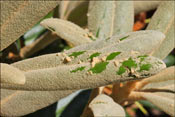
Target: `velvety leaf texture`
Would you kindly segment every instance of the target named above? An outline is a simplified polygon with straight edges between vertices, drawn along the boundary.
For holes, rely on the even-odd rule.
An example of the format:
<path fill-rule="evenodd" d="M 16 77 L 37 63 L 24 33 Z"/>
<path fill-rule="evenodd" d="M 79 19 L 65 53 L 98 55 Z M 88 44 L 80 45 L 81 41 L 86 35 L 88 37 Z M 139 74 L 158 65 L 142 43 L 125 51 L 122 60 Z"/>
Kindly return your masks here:
<path fill-rule="evenodd" d="M 113 101 L 113 99 L 106 95 L 102 94 L 100 95 L 99 95 L 92 100 L 89 106 L 92 111 L 94 115 L 94 117 L 105 116 L 109 117 L 112 116 L 110 117 L 115 116 L 125 116 L 125 112 L 123 108 L 124 107 L 122 107 L 118 104 Z"/>
<path fill-rule="evenodd" d="M 2 50 L 7 47 L 12 43 L 15 41 L 28 30 L 37 23 L 40 19 L 46 15 L 54 8 L 58 5 L 59 1 L 1 1 L 1 25 L 0 23 L 1 29 L 1 46 L 0 50 Z"/>

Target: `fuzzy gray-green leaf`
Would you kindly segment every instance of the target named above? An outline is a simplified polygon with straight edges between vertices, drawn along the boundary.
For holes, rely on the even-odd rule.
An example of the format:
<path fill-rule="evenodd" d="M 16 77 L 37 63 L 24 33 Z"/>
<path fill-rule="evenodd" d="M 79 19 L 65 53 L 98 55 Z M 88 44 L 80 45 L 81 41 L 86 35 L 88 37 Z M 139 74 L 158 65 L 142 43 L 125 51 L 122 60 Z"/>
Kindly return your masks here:
<path fill-rule="evenodd" d="M 74 48 L 68 50 L 64 52 L 57 55 L 57 52 L 56 54 L 52 54 L 44 55 L 37 57 L 28 59 L 13 63 L 12 65 L 20 69 L 20 70 L 27 71 L 40 69 L 47 68 L 56 67 L 60 65 L 63 65 L 62 59 L 64 58 L 63 54 L 70 55 L 74 52 L 84 51 L 88 51 L 86 53 L 90 55 L 85 54 L 86 56 L 83 61 L 87 61 L 89 57 L 92 54 L 97 52 L 96 50 L 98 49 L 100 53 L 104 54 L 108 55 L 107 54 L 118 51 L 119 52 L 127 52 L 124 57 L 128 57 L 131 53 L 133 51 L 140 53 L 142 53 L 142 55 L 149 55 L 160 43 L 164 38 L 166 36 L 160 32 L 156 31 L 152 31 L 146 30 L 148 31 L 141 31 L 133 32 L 125 34 L 125 36 L 129 35 L 129 37 L 125 40 L 124 40 L 119 43 L 117 43 L 117 39 L 118 40 L 123 37 L 124 37 L 124 35 L 111 37 L 107 42 L 104 40 L 98 40 L 94 42 L 87 44 L 81 45 Z M 76 61 L 75 62 L 71 62 L 68 64 L 75 64 L 73 63 L 80 61 L 76 59 L 72 59 Z M 83 56 L 80 55 L 82 59 L 85 56 Z M 89 52 L 89 51 L 93 51 L 90 53 Z"/>
<path fill-rule="evenodd" d="M 112 1 L 108 2 L 104 1 L 90 1 L 88 15 L 88 28 L 92 31 L 94 35 L 97 35 L 99 39 L 104 39 L 112 36 L 118 34 L 116 35 L 121 34 L 132 31 L 132 29 L 134 21 L 134 11 L 133 2 L 131 1 Z"/>
<path fill-rule="evenodd" d="M 115 15 L 113 21 L 114 22 L 112 26 L 113 26 L 113 31 L 112 35 L 117 35 L 124 34 L 128 32 L 131 32 L 133 30 L 134 20 L 134 1 L 115 1 Z"/>
<path fill-rule="evenodd" d="M 114 10 L 115 2 L 113 1 L 106 2 L 104 1 L 90 1 L 89 5 L 88 16 L 88 27 L 91 32 L 95 35 L 97 35 L 99 39 L 101 39 L 109 37 L 110 36 L 113 20 L 112 22 L 112 18 L 115 14 L 114 13 L 115 8 Z"/>
<path fill-rule="evenodd" d="M 74 46 L 80 45 L 86 43 L 92 42 L 92 41 L 89 37 L 89 33 L 90 32 L 86 31 L 77 25 L 68 21 L 54 18 L 49 18 L 51 19 L 45 19 L 45 20 L 41 22 L 41 25 L 50 30 L 53 31 L 59 36 L 67 41 Z"/>
<path fill-rule="evenodd" d="M 1 76 L 0 83 L 16 84 L 24 84 L 26 79 L 25 80 L 25 76 L 23 72 L 16 68 L 10 65 L 3 63 L 1 63 L 0 66 Z"/>
<path fill-rule="evenodd" d="M 149 101 L 162 110 L 172 116 L 175 116 L 175 112 L 174 114 L 175 108 L 175 104 L 174 102 L 175 94 L 170 92 L 158 92 L 146 93 L 146 92 L 141 95 L 145 98 L 145 99 Z"/>
<path fill-rule="evenodd" d="M 152 55 L 157 57 L 163 59 L 174 49 L 175 45 L 175 38 L 174 34 L 175 30 L 175 16 L 174 11 L 175 5 L 173 1 L 166 1 L 162 2 L 153 16 L 147 28 L 149 30 L 158 30 L 162 32 L 166 35 L 166 38 L 162 41 L 160 46 L 153 51 Z"/>
<path fill-rule="evenodd" d="M 159 73 L 147 79 L 142 80 L 141 83 L 143 84 L 147 84 L 141 89 L 145 90 L 149 89 L 160 90 L 165 90 L 171 92 L 175 92 L 174 86 L 175 84 L 174 85 L 175 79 L 174 80 L 175 76 L 175 72 L 174 74 L 175 69 L 174 65 L 173 67 L 169 67 L 163 70 Z"/>
<path fill-rule="evenodd" d="M 45 107 L 49 106 L 50 104 L 54 103 L 59 100 L 65 97 L 74 92 L 74 90 L 69 90 L 63 91 L 57 90 L 59 91 L 21 91 L 1 89 L 1 111 L 1 116 L 21 116 L 28 115 L 26 114 L 32 113 Z"/>
<path fill-rule="evenodd" d="M 83 62 L 85 63 L 67 64 L 50 68 L 33 70 L 25 72 L 26 82 L 24 85 L 18 85 L 16 84 L 12 86 L 10 85 L 2 85 L 1 87 L 3 88 L 21 90 L 51 90 L 62 90 L 92 88 L 93 88 L 106 85 L 111 84 L 111 82 L 118 82 L 131 80 L 138 79 L 136 80 L 141 79 L 149 77 L 157 73 L 166 67 L 164 63 L 160 60 L 156 58 L 152 57 L 148 57 L 143 61 L 143 65 L 145 63 L 150 64 L 153 66 L 147 71 L 140 71 L 142 72 L 137 71 L 140 67 L 139 62 L 140 64 L 139 58 L 135 57 L 136 58 L 129 59 L 129 63 L 125 63 L 124 66 L 128 70 L 130 66 L 135 71 L 133 75 L 130 74 L 129 70 L 121 76 L 120 75 L 116 75 L 116 72 L 123 63 L 119 63 L 119 65 L 115 66 L 114 61 L 118 61 L 117 56 L 116 59 L 112 60 L 108 62 L 100 62 L 95 64 L 93 67 L 90 61 Z M 74 70 L 82 66 L 87 68 L 79 72 L 71 73 L 70 70 Z M 155 62 L 160 62 L 163 64 L 155 64 Z M 137 74 L 137 77 L 134 76 L 134 74 Z M 131 62 L 133 64 L 130 64 L 130 60 Z"/>
<path fill-rule="evenodd" d="M 112 98 L 106 95 L 102 94 L 99 95 L 92 100 L 89 105 L 89 106 L 92 111 L 94 115 L 94 117 L 101 117 L 99 116 L 108 117 L 121 116 L 125 116 L 125 112 L 122 106 L 121 106 L 115 102 L 114 102 Z"/>
<path fill-rule="evenodd" d="M 1 4 L 1 46 L 0 50 L 2 50 L 9 46 L 9 45 L 15 41 L 28 30 L 32 27 L 43 17 L 59 4 L 59 1 L 2 1 Z"/>

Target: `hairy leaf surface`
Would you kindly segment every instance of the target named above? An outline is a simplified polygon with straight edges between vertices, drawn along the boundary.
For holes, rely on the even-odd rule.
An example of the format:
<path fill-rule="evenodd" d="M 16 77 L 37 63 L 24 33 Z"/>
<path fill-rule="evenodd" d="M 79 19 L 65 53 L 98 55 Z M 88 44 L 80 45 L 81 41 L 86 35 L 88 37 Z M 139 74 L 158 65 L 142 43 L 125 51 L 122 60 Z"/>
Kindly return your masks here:
<path fill-rule="evenodd" d="M 112 1 L 108 2 L 102 1 L 90 1 L 89 5 L 88 16 L 88 27 L 91 32 L 98 38 L 101 39 L 105 39 L 112 36 L 116 34 L 123 34 L 123 33 L 132 31 L 132 28 L 134 20 L 134 13 L 133 2 L 131 1 Z M 125 12 L 126 11 L 128 12 Z"/>
<path fill-rule="evenodd" d="M 166 2 L 162 2 L 153 16 L 152 19 L 149 24 L 147 28 L 149 30 L 158 30 L 162 32 L 166 35 L 166 38 L 162 41 L 161 45 L 156 48 L 155 47 L 155 51 L 153 51 L 152 55 L 161 59 L 163 59 L 174 49 L 175 45 L 175 33 L 174 35 L 175 29 L 175 15 L 174 11 L 175 5 L 173 1 L 164 1 Z"/>
<path fill-rule="evenodd" d="M 4 83 L 17 84 L 24 84 L 25 82 L 25 76 L 23 72 L 14 67 L 4 63 L 0 63 L 0 69 L 1 67 L 0 71 L 1 73 L 1 77 L 0 81 L 1 79 L 0 83 Z"/>
<path fill-rule="evenodd" d="M 36 111 L 49 105 L 54 103 L 60 99 L 74 92 L 74 91 L 38 91 L 21 91 L 1 89 L 1 107 L 0 112 L 2 116 L 20 116 L 28 114 Z"/>
<path fill-rule="evenodd" d="M 159 108 L 167 113 L 172 116 L 175 116 L 175 112 L 174 114 L 175 108 L 175 102 L 174 97 L 175 99 L 175 95 L 174 93 L 164 92 L 157 92 L 153 93 L 143 93 L 142 96 L 147 100 L 151 102 Z"/>
<path fill-rule="evenodd" d="M 66 90 L 77 89 L 94 88 L 110 84 L 113 82 L 120 82 L 129 80 L 133 80 L 145 78 L 149 77 L 157 73 L 161 70 L 165 68 L 165 64 L 160 60 L 156 58 L 152 57 L 147 57 L 141 64 L 139 58 L 131 56 L 123 60 L 121 59 L 117 59 L 117 58 L 111 61 L 107 62 L 96 63 L 94 67 L 93 67 L 91 63 L 87 62 L 79 64 L 66 65 L 62 65 L 57 67 L 43 69 L 37 70 L 32 70 L 28 72 L 25 72 L 26 79 L 26 83 L 23 85 L 2 85 L 3 88 L 13 89 L 30 90 Z M 152 65 L 150 69 L 146 70 L 140 71 L 140 66 L 141 66 L 146 63 Z M 124 66 L 126 70 L 128 71 L 120 75 L 115 73 L 119 70 L 120 66 Z M 131 57 L 134 63 L 134 67 L 133 65 L 129 63 L 125 63 L 126 61 L 130 61 Z M 116 67 L 115 62 L 115 61 L 119 63 Z M 72 72 L 72 71 L 76 71 L 77 72 Z"/>
<path fill-rule="evenodd" d="M 59 1 L 1 1 L 1 25 L 0 23 L 1 29 L 1 46 L 0 50 L 2 50 L 7 47 L 12 43 L 15 41 L 28 30 L 33 26 L 43 17 L 59 4 Z"/>
<path fill-rule="evenodd" d="M 106 117 L 110 116 L 108 117 L 117 116 L 125 116 L 125 112 L 122 106 L 121 106 L 113 101 L 113 99 L 106 95 L 102 94 L 100 95 L 99 95 L 92 100 L 89 106 L 92 111 L 94 115 L 94 117 L 99 117 L 101 116 L 105 117 L 106 115 Z"/>
<path fill-rule="evenodd" d="M 138 53 L 140 53 L 143 55 L 147 55 L 151 53 L 157 45 L 159 45 L 162 40 L 163 40 L 165 36 L 161 33 L 157 31 L 140 31 L 136 32 L 133 32 L 118 36 L 115 36 L 106 42 L 106 40 L 98 40 L 92 43 L 86 44 L 81 45 L 66 51 L 62 53 L 54 54 L 50 54 L 37 57 L 20 61 L 13 64 L 12 65 L 24 71 L 34 70 L 46 68 L 56 67 L 60 65 L 64 65 L 63 60 L 64 62 L 65 57 L 72 54 L 74 52 L 87 51 L 83 54 L 82 54 L 75 59 L 76 58 L 70 60 L 72 61 L 67 63 L 68 64 L 72 64 L 80 62 L 80 61 L 83 62 L 89 61 L 89 57 L 96 52 L 102 53 L 104 53 L 99 55 L 102 56 L 106 56 L 113 52 L 119 52 L 126 53 L 122 56 L 118 55 L 117 57 L 119 57 L 121 59 L 127 58 L 130 55 L 134 55 Z M 123 37 L 129 36 L 128 35 L 130 36 L 126 39 L 121 41 L 122 42 L 118 42 L 116 41 L 120 39 Z"/>

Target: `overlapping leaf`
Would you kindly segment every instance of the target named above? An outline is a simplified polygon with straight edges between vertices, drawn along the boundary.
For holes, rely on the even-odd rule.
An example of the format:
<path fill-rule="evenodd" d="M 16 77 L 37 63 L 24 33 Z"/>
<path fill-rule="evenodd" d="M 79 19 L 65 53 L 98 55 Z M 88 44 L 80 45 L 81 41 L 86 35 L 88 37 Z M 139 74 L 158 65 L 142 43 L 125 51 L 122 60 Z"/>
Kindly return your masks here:
<path fill-rule="evenodd" d="M 5 83 L 14 84 L 24 84 L 25 82 L 25 77 L 24 73 L 19 70 L 16 68 L 7 64 L 3 63 L 1 63 L 0 66 L 1 70 L 0 68 L 1 75 L 1 79 L 0 83 L 4 83 L 7 84 Z"/>
<path fill-rule="evenodd" d="M 81 45 L 66 51 L 62 53 L 57 54 L 53 54 L 45 55 L 29 59 L 14 63 L 13 66 L 18 68 L 23 71 L 35 70 L 40 69 L 55 67 L 59 66 L 60 65 L 65 65 L 64 61 L 65 57 L 73 53 L 73 52 L 77 52 L 86 51 L 87 54 L 87 50 L 91 52 L 91 54 L 98 52 L 103 53 L 103 55 L 111 53 L 117 51 L 121 52 L 126 51 L 133 53 L 133 54 L 138 52 L 143 54 L 148 54 L 152 52 L 156 46 L 160 44 L 160 42 L 164 39 L 164 35 L 161 33 L 157 31 L 139 31 L 137 32 L 133 32 L 118 36 L 115 36 L 109 39 L 103 40 L 99 40 L 92 43 L 86 44 Z M 77 63 L 81 61 L 85 61 L 83 62 L 89 61 L 88 56 L 81 55 L 76 58 L 78 59 L 73 59 L 72 61 L 67 63 L 68 64 L 72 64 Z M 125 40 L 119 41 L 117 40 L 123 39 L 124 36 L 125 38 Z M 129 55 L 125 55 L 123 58 L 128 56 Z M 95 51 L 98 50 L 100 51 Z"/>
<path fill-rule="evenodd" d="M 113 101 L 113 99 L 112 99 L 106 95 L 102 94 L 100 96 L 99 94 L 96 98 L 95 97 L 92 101 L 89 106 L 91 109 L 94 115 L 94 117 L 98 117 L 103 116 L 103 117 L 108 116 L 106 117 L 110 116 L 108 117 L 117 116 L 115 117 L 120 116 L 125 116 L 125 112 L 123 108 L 118 104 Z"/>
<path fill-rule="evenodd" d="M 133 28 L 134 20 L 134 4 L 133 6 L 134 2 L 132 1 L 116 1 L 115 4 L 115 15 L 113 21 L 113 27 L 112 25 L 113 31 L 113 35 L 118 35 L 123 34 L 129 32 L 131 32 Z"/>
<path fill-rule="evenodd" d="M 65 19 L 64 18 L 66 14 L 66 13 L 70 13 L 68 12 L 74 8 L 70 7 L 70 2 L 72 1 L 60 1 L 59 12 L 59 16 L 61 19 Z M 73 6 L 75 6 L 74 4 Z M 72 5 L 71 4 L 71 6 L 72 6 Z"/>
<path fill-rule="evenodd" d="M 1 11 L 1 48 L 0 50 L 2 50 L 8 46 L 16 40 L 28 30 L 35 24 L 44 16 L 51 10 L 59 4 L 59 1 L 1 1 L 1 9 L 4 9 L 2 10 Z"/>
<path fill-rule="evenodd" d="M 26 115 L 26 114 L 34 112 L 42 108 L 50 105 L 62 98 L 70 94 L 75 91 L 67 91 L 69 90 L 63 91 L 27 91 L 17 91 L 1 89 L 1 107 L 0 112 L 1 116 L 19 116 Z"/>
<path fill-rule="evenodd" d="M 70 22 L 64 20 L 53 18 L 49 19 L 47 19 L 41 22 L 41 26 L 42 25 L 46 28 L 47 28 L 53 32 L 54 32 L 59 36 L 64 39 L 68 42 L 72 44 L 74 46 L 80 45 L 86 43 L 92 42 L 91 37 L 88 31 L 83 30 L 83 29 L 76 25 Z"/>
<path fill-rule="evenodd" d="M 134 1 L 134 6 L 135 10 L 134 13 L 137 14 L 141 12 L 152 10 L 156 9 L 159 5 L 161 2 L 161 0 L 156 0 L 158 1 Z"/>
<path fill-rule="evenodd" d="M 60 14 L 60 18 L 63 19 L 67 19 L 69 21 L 73 22 L 78 25 L 81 26 L 86 26 L 87 24 L 87 14 L 89 1 L 82 0 L 80 1 L 61 1 L 60 7 L 59 8 Z"/>
<path fill-rule="evenodd" d="M 133 46 L 127 48 L 130 50 L 126 50 L 125 46 L 126 47 L 125 43 L 127 44 L 134 45 L 136 40 L 138 40 L 137 43 L 138 44 L 142 43 L 142 45 L 146 45 L 146 42 L 150 43 L 149 39 L 150 35 L 152 37 L 157 37 L 156 42 L 158 38 L 159 39 L 161 40 L 164 36 L 160 33 L 155 31 L 149 31 L 145 32 L 142 32 L 141 31 L 142 35 L 138 35 L 139 33 L 133 32 L 135 33 L 130 33 L 130 39 L 129 38 L 121 41 L 121 43 L 117 43 L 117 47 L 115 48 L 116 45 L 112 46 L 109 48 L 107 47 L 98 51 L 87 50 L 70 52 L 69 51 L 62 54 L 57 54 L 52 56 L 48 55 L 44 56 L 42 60 L 39 56 L 38 62 L 34 61 L 26 60 L 24 61 L 24 65 L 22 68 L 22 62 L 20 62 L 16 64 L 14 64 L 14 66 L 22 70 L 27 71 L 31 69 L 29 68 L 25 69 L 26 65 L 26 61 L 30 62 L 29 66 L 30 68 L 32 64 L 32 67 L 33 71 L 29 72 L 26 73 L 28 83 L 29 87 L 26 86 L 26 89 L 33 88 L 31 87 L 36 88 L 29 84 L 32 80 L 31 76 L 32 77 L 33 75 L 39 77 L 36 79 L 37 78 L 32 79 L 37 81 L 35 82 L 42 82 L 44 83 L 44 78 L 46 79 L 45 80 L 49 80 L 53 87 L 56 87 L 54 88 L 45 88 L 51 90 L 56 89 L 60 89 L 60 88 L 64 89 L 64 85 L 63 87 L 58 85 L 55 80 L 61 80 L 58 82 L 66 82 L 63 80 L 68 80 L 67 83 L 72 81 L 75 75 L 77 79 L 77 85 L 72 85 L 72 89 L 74 87 L 80 87 L 79 84 L 81 84 L 81 88 L 90 88 L 108 84 L 113 81 L 110 81 L 109 79 L 105 82 L 99 78 L 95 79 L 100 76 L 104 78 L 103 75 L 99 74 L 95 75 L 86 75 L 89 71 L 92 72 L 99 72 L 103 71 L 104 68 L 105 70 L 108 63 L 111 67 L 107 69 L 116 69 L 113 65 L 113 63 L 108 61 L 108 57 L 110 57 L 110 54 L 114 54 L 118 52 L 119 55 L 117 56 L 118 60 L 123 60 L 129 58 L 129 57 L 140 56 L 152 50 L 154 48 L 150 48 L 150 50 L 145 51 L 145 48 Z M 97 53 L 104 53 L 99 56 L 99 60 L 101 60 L 101 61 L 98 65 L 98 61 L 92 61 L 91 63 L 91 56 L 95 53 L 99 52 Z M 52 59 L 47 59 L 47 62 L 49 66 L 40 66 L 44 64 L 39 64 L 39 61 L 46 59 L 46 56 Z M 83 81 L 84 83 L 83 77 L 91 80 L 88 82 L 92 85 L 87 84 L 83 86 Z M 70 79 L 63 79 L 61 78 L 65 75 L 60 75 L 64 73 L 68 74 Z M 92 84 L 91 78 L 99 82 L 99 84 L 97 83 L 96 85 Z M 109 40 L 108 44 L 116 41 L 115 40 L 115 39 L 119 40 L 118 38 L 114 38 Z M 105 45 L 107 45 L 105 39 L 100 42 Z M 114 72 L 110 75 L 114 76 L 113 75 L 117 78 L 117 77 Z M 41 87 L 38 85 L 41 89 L 45 87 L 44 86 L 43 83 Z M 103 68 L 99 70 L 95 70 L 99 67 Z M 48 79 L 52 75 L 54 79 Z M 134 37 L 136 37 L 135 41 L 131 40 Z M 104 57 L 107 57 L 105 63 Z M 54 60 L 57 65 L 53 64 Z M 111 70 L 107 71 L 111 74 Z M 75 72 L 76 75 L 71 74 Z M 143 40 L 140 39 L 140 36 L 141 36 Z M 132 52 L 134 51 L 140 51 L 138 52 Z M 140 55 L 139 52 L 143 52 Z M 140 60 L 140 58 L 139 58 L 135 60 Z M 32 63 L 36 63 L 33 66 Z M 79 83 L 81 79 L 82 83 Z M 97 42 L 93 42 L 92 45 L 95 43 Z M 82 74 L 81 72 L 77 72 L 78 71 L 82 71 Z M 51 74 L 47 75 L 44 73 Z M 79 62 L 84 62 L 80 64 Z M 41 78 L 40 80 L 41 76 L 43 76 L 42 79 Z M 116 67 L 119 69 L 119 66 Z M 43 68 L 47 68 L 48 69 L 43 69 Z M 130 44 L 130 42 L 132 43 L 134 44 Z M 127 55 L 131 54 L 131 56 Z M 95 65 L 97 66 L 93 66 L 93 64 Z M 155 42 L 153 45 L 156 44 Z M 118 77 L 120 80 L 121 78 Z M 37 68 L 35 68 L 36 65 Z M 58 70 L 61 69 L 63 70 Z M 110 74 L 105 74 L 108 75 Z M 60 83 L 63 84 L 65 83 Z M 4 87 L 6 86 L 5 84 Z M 157 36 L 156 35 L 157 32 Z"/>
<path fill-rule="evenodd" d="M 132 31 L 133 22 L 134 18 L 134 14 L 133 12 L 134 10 L 132 1 L 128 2 L 124 1 L 111 1 L 107 2 L 103 1 L 90 1 L 89 5 L 88 18 L 88 27 L 89 29 L 97 38 L 101 39 L 105 39 L 115 34 L 119 34 Z M 126 12 L 123 14 L 124 11 L 128 11 Z M 125 23 L 123 22 L 124 20 L 125 22 Z"/>
<path fill-rule="evenodd" d="M 111 1 L 107 2 L 103 1 L 90 1 L 89 6 L 88 15 L 87 13 L 88 17 L 88 27 L 91 32 L 97 37 L 100 39 L 104 39 L 109 37 L 112 36 L 112 32 L 113 28 L 112 23 L 113 23 L 113 19 L 115 16 L 115 1 Z M 105 24 L 107 23 L 108 25 Z"/>
<path fill-rule="evenodd" d="M 157 48 L 155 50 L 152 54 L 152 55 L 157 57 L 161 59 L 163 59 L 174 49 L 175 45 L 175 34 L 174 36 L 175 28 L 175 16 L 174 11 L 175 5 L 173 1 L 165 1 L 167 2 L 162 2 L 153 16 L 152 19 L 147 28 L 149 30 L 158 30 L 162 32 L 166 35 L 166 38 L 162 41 L 161 45 Z"/>
<path fill-rule="evenodd" d="M 151 102 L 162 110 L 169 114 L 169 115 L 174 116 L 175 116 L 174 111 L 175 111 L 174 107 L 175 109 L 175 104 L 174 104 L 175 102 L 174 97 L 175 99 L 175 95 L 174 93 L 164 92 L 160 92 L 148 93 L 150 92 L 146 93 L 147 92 L 143 93 L 142 92 L 142 96 L 147 100 Z"/>
<path fill-rule="evenodd" d="M 151 90 L 149 89 L 156 90 L 174 92 L 175 90 L 174 81 L 175 83 L 175 75 L 174 70 L 175 72 L 175 67 L 169 67 L 158 74 L 147 79 L 143 80 L 140 82 L 138 83 L 144 85 L 142 89 L 145 90 Z"/>
<path fill-rule="evenodd" d="M 112 60 L 108 60 L 97 62 L 94 65 L 89 63 L 85 63 L 70 65 L 64 65 L 53 68 L 49 68 L 37 70 L 33 70 L 25 73 L 26 78 L 26 82 L 25 84 L 21 86 L 15 85 L 2 85 L 3 88 L 17 89 L 30 90 L 56 90 L 63 89 L 61 90 L 70 89 L 76 89 L 93 88 L 101 86 L 107 85 L 113 82 L 119 82 L 123 81 L 139 79 L 148 77 L 160 71 L 160 70 L 165 68 L 165 66 L 163 62 L 162 61 L 152 57 L 146 57 L 142 62 L 139 57 L 142 55 L 138 55 L 134 57 L 132 56 L 128 56 L 128 58 L 124 59 L 116 59 L 118 58 Z M 117 56 L 124 56 L 125 54 L 128 55 L 128 53 L 121 53 L 121 54 Z M 121 66 L 124 70 L 125 71 L 121 71 Z M 110 54 L 107 56 L 110 57 Z M 145 66 L 145 65 L 149 65 L 150 66 Z M 117 62 L 117 64 L 114 63 Z"/>
<path fill-rule="evenodd" d="M 34 42 L 32 44 L 28 45 L 23 48 L 20 49 L 20 57 L 25 58 L 30 56 L 42 49 L 44 48 L 57 39 L 58 39 L 58 37 L 50 32 L 48 32 L 44 34 L 40 37 Z"/>
<path fill-rule="evenodd" d="M 175 83 L 175 75 L 174 70 L 175 72 L 175 68 L 174 66 L 163 70 L 159 73 L 153 76 L 146 79 L 141 80 L 141 81 L 136 84 L 136 91 L 131 92 L 128 96 L 127 94 L 128 97 L 125 97 L 125 99 L 128 98 L 128 100 L 143 100 L 143 99 L 147 100 L 151 102 L 159 108 L 167 113 L 172 116 L 174 116 L 175 106 L 175 99 L 174 101 L 175 95 L 175 89 L 174 91 Z"/>

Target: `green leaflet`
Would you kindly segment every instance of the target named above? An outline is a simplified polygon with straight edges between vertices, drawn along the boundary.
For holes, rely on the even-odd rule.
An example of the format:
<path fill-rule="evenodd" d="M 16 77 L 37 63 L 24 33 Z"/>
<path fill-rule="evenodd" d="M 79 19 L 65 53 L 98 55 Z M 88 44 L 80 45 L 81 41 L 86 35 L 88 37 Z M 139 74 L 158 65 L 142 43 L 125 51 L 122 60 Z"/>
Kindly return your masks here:
<path fill-rule="evenodd" d="M 111 53 L 111 54 L 107 56 L 106 60 L 112 60 L 113 59 L 121 53 L 122 52 L 115 52 Z"/>
<path fill-rule="evenodd" d="M 102 53 L 97 52 L 93 54 L 89 57 L 92 61 L 93 57 L 96 57 L 100 55 Z"/>
<path fill-rule="evenodd" d="M 85 52 L 87 51 L 80 51 L 78 52 L 74 52 L 70 55 L 68 56 L 74 56 L 75 58 L 84 53 Z"/>
<path fill-rule="evenodd" d="M 100 28 L 98 28 L 96 35 L 97 39 L 99 36 Z"/>
<path fill-rule="evenodd" d="M 126 69 L 122 66 L 121 65 L 117 73 L 119 75 L 124 74 L 122 73 L 126 72 Z"/>
<path fill-rule="evenodd" d="M 123 66 L 128 68 L 131 69 L 131 67 L 137 67 L 137 65 L 135 61 L 133 60 L 131 59 L 133 58 L 129 58 L 129 59 L 123 62 L 122 64 Z"/>
<path fill-rule="evenodd" d="M 96 65 L 92 68 L 88 70 L 93 72 L 91 73 L 99 73 L 103 72 L 106 68 L 106 66 L 107 66 L 109 62 L 102 62 L 95 64 Z"/>
<path fill-rule="evenodd" d="M 136 58 L 140 58 L 140 62 L 144 61 L 145 58 L 149 56 L 147 55 L 141 55 L 143 56 L 139 56 Z"/>
<path fill-rule="evenodd" d="M 147 55 L 142 55 L 140 56 L 136 57 L 138 58 L 144 58 L 149 56 Z"/>
<path fill-rule="evenodd" d="M 150 64 L 144 64 L 140 66 L 140 71 L 139 69 L 140 72 L 144 70 L 147 71 L 153 66 Z"/>
<path fill-rule="evenodd" d="M 126 36 L 118 40 L 122 41 L 129 37 L 129 36 L 130 35 Z"/>
<path fill-rule="evenodd" d="M 86 68 L 84 67 L 78 67 L 80 68 L 76 68 L 76 69 L 69 72 L 74 73 L 78 71 L 82 71 Z"/>

